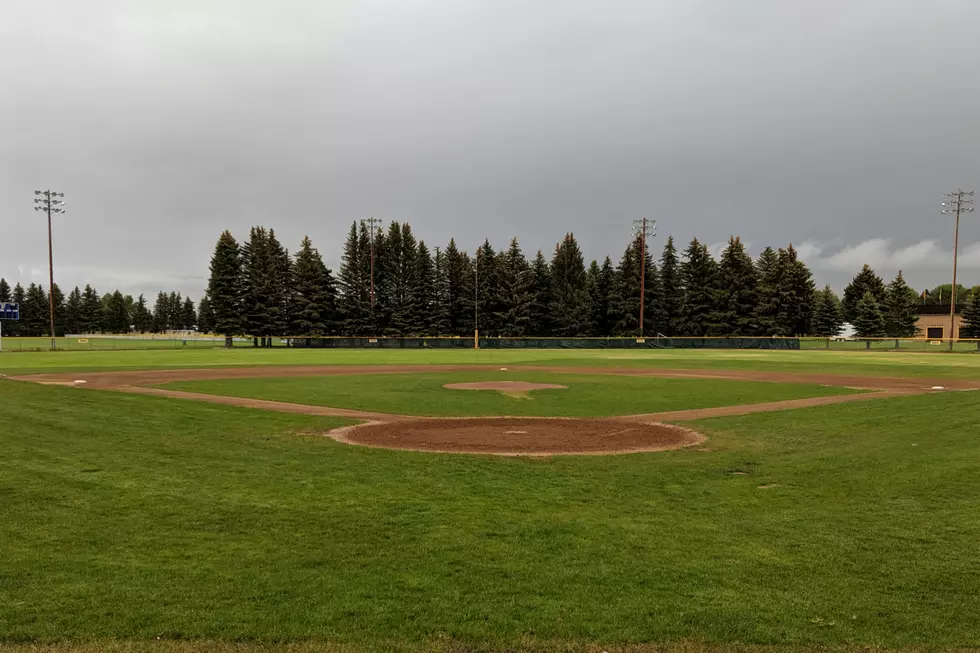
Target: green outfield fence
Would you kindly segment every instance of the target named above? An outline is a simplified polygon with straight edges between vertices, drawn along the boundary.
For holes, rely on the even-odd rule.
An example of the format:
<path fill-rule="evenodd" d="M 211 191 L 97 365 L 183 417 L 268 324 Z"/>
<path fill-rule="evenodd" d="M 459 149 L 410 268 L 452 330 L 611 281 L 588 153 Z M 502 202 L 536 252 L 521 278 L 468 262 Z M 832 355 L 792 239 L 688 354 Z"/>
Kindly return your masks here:
<path fill-rule="evenodd" d="M 874 339 L 801 337 L 795 338 L 716 337 L 710 338 L 672 337 L 661 336 L 642 338 L 501 338 L 480 336 L 479 349 L 765 349 L 788 350 L 877 351 L 950 352 L 950 340 L 934 340 L 919 338 L 880 338 Z M 221 349 L 225 348 L 225 338 L 220 336 L 152 335 L 93 335 L 56 338 L 56 349 L 60 351 L 182 350 Z M 338 337 L 312 337 L 272 338 L 272 346 L 277 348 L 356 349 L 474 349 L 474 337 Z M 51 349 L 51 339 L 44 337 L 3 337 L 2 352 L 46 351 Z M 980 340 L 958 340 L 952 343 L 953 352 L 980 352 Z M 251 337 L 240 336 L 232 340 L 234 348 L 252 348 L 256 343 Z"/>

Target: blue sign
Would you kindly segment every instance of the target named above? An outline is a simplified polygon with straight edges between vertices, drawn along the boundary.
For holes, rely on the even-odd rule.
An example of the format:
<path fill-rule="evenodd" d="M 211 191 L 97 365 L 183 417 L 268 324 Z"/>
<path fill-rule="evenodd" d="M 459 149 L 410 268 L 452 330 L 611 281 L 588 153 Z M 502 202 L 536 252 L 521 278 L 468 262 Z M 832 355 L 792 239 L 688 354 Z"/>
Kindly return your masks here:
<path fill-rule="evenodd" d="M 13 303 L 5 303 L 0 303 L 0 319 L 13 320 L 19 320 L 20 314 L 19 304 Z"/>

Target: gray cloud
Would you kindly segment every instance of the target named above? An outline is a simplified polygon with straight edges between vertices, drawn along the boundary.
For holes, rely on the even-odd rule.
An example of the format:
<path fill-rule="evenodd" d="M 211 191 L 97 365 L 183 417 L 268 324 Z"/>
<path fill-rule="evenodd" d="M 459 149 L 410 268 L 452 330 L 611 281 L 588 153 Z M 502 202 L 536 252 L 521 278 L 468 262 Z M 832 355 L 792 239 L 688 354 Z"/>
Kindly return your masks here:
<path fill-rule="evenodd" d="M 57 278 L 138 293 L 174 287 L 199 296 L 213 242 L 224 227 L 243 235 L 251 224 L 268 223 L 292 248 L 307 233 L 335 268 L 349 222 L 372 214 L 410 222 L 430 244 L 443 244 L 452 236 L 469 249 L 487 237 L 501 246 L 515 234 L 526 250 L 549 249 L 566 230 L 575 231 L 589 257 L 620 256 L 634 217 L 657 218 L 662 233 L 714 243 L 738 233 L 755 247 L 796 243 L 823 282 L 839 287 L 865 261 L 889 273 L 901 266 L 918 288 L 943 283 L 948 275 L 952 224 L 938 213 L 942 192 L 980 186 L 980 135 L 974 116 L 979 97 L 980 47 L 974 37 L 980 6 L 973 0 L 835 0 L 819 3 L 697 1 L 525 3 L 514 0 L 285 2 L 143 2 L 35 0 L 6 6 L 0 28 L 0 122 L 0 231 L 3 242 L 0 276 L 30 281 L 46 264 L 44 223 L 30 210 L 32 189 L 49 185 L 66 193 L 70 211 L 56 226 Z M 976 218 L 963 225 L 965 282 L 978 267 L 980 231 Z"/>

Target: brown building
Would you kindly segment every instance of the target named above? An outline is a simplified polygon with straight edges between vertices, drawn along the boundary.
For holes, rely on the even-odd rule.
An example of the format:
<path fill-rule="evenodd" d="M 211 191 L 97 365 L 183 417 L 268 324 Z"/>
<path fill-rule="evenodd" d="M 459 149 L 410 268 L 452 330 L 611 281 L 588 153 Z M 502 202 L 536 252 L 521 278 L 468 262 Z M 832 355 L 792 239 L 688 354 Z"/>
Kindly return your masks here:
<path fill-rule="evenodd" d="M 957 306 L 954 324 L 954 333 L 949 336 L 950 320 L 950 304 L 940 304 L 936 305 L 919 305 L 918 310 L 917 326 L 919 330 L 919 337 L 935 340 L 939 340 L 951 337 L 955 339 L 960 337 L 960 332 L 963 322 L 961 307 Z"/>

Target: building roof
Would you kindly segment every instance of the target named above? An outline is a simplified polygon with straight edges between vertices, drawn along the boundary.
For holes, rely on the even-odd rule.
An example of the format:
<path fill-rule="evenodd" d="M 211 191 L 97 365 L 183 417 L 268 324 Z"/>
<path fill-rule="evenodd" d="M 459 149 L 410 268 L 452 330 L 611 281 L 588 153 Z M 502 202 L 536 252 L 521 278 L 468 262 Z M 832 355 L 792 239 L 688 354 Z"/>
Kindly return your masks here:
<path fill-rule="evenodd" d="M 922 304 L 917 307 L 917 315 L 949 315 L 951 308 L 951 304 L 948 303 L 944 304 Z M 956 307 L 956 314 L 959 315 L 962 311 L 963 305 L 958 303 Z"/>

